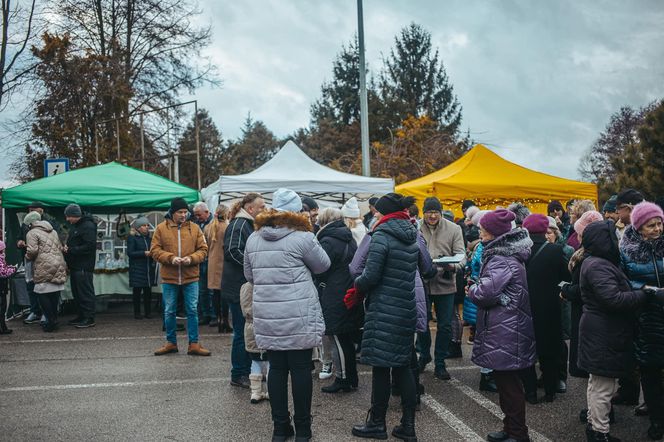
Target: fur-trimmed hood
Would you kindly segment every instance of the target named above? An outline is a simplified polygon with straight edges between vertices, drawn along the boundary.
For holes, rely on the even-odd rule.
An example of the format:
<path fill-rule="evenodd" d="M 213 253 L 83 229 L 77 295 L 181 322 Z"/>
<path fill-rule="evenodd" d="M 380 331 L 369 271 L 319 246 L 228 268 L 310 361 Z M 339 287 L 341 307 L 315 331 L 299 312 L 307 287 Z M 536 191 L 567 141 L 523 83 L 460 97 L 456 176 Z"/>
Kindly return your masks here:
<path fill-rule="evenodd" d="M 653 256 L 657 259 L 664 259 L 664 235 L 656 240 L 650 241 L 643 239 L 633 225 L 630 225 L 625 229 L 623 237 L 620 243 L 620 250 L 623 256 L 630 261 L 637 263 L 648 263 L 652 262 Z"/>
<path fill-rule="evenodd" d="M 481 261 L 483 266 L 487 262 L 494 256 L 501 256 L 514 257 L 524 264 L 528 259 L 530 255 L 533 244 L 526 229 L 520 228 L 515 228 L 484 245 Z"/>
<path fill-rule="evenodd" d="M 282 211 L 278 211 L 270 209 L 263 212 L 256 217 L 254 224 L 255 230 L 265 239 L 269 241 L 276 241 L 286 236 L 295 231 L 309 232 L 313 231 L 308 213 L 299 213 Z"/>

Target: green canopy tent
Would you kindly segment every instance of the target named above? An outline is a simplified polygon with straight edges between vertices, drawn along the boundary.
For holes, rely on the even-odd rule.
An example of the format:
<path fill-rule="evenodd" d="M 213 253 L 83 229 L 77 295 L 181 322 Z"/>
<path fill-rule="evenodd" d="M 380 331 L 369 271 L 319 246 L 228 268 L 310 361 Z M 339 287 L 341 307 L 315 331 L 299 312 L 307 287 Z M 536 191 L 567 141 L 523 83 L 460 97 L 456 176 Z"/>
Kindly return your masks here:
<path fill-rule="evenodd" d="M 114 214 L 123 211 L 130 213 L 144 212 L 159 209 L 168 209 L 171 200 L 176 197 L 183 197 L 189 204 L 199 200 L 199 191 L 174 182 L 158 175 L 143 171 L 115 162 L 73 170 L 62 174 L 40 179 L 21 185 L 6 189 L 2 193 L 2 206 L 5 211 L 6 241 L 11 244 L 16 242 L 20 226 L 17 214 L 24 211 L 31 202 L 37 200 L 43 202 L 49 213 L 60 218 L 65 207 L 71 203 L 77 203 L 87 212 L 98 214 Z M 8 262 L 16 262 L 20 259 L 15 247 L 7 247 Z"/>

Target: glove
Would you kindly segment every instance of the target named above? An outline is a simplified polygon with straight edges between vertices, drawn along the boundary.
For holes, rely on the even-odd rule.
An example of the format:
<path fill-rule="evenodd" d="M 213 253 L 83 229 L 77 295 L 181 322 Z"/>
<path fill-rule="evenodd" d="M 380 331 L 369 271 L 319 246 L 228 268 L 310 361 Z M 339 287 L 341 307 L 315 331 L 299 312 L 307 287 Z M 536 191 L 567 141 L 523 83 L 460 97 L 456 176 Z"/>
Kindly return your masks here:
<path fill-rule="evenodd" d="M 351 309 L 359 303 L 361 303 L 364 299 L 364 295 L 357 292 L 356 287 L 351 287 L 353 288 L 348 289 L 345 296 L 343 300 L 346 307 L 349 311 Z"/>

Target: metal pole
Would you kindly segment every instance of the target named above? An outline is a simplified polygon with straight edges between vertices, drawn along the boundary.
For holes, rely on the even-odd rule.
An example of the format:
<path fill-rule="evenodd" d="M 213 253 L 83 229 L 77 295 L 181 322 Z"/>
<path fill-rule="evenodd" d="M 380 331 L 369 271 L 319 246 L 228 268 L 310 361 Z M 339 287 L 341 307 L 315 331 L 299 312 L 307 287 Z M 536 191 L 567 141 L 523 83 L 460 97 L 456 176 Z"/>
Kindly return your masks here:
<path fill-rule="evenodd" d="M 99 151 L 98 132 L 98 123 L 96 123 L 94 127 L 95 135 L 95 139 L 96 159 L 96 163 L 94 164 L 99 164 Z"/>
<path fill-rule="evenodd" d="M 142 169 L 143 170 L 145 170 L 145 156 L 144 135 L 144 127 L 143 114 L 140 114 L 140 120 L 141 148 Z"/>
<path fill-rule="evenodd" d="M 365 58 L 364 37 L 363 23 L 362 0 L 357 0 L 358 20 L 358 34 L 359 56 L 360 95 L 361 142 L 362 150 L 362 172 L 364 176 L 371 176 L 370 165 L 369 136 L 368 109 L 368 103 L 366 85 Z"/>
<path fill-rule="evenodd" d="M 174 154 L 174 181 L 178 183 L 180 182 L 179 179 L 179 156 L 178 154 Z"/>
<path fill-rule="evenodd" d="M 120 124 L 119 119 L 116 119 L 116 130 L 117 150 L 117 160 L 119 163 L 121 158 L 120 135 Z"/>
<path fill-rule="evenodd" d="M 196 151 L 197 173 L 197 185 L 198 185 L 197 189 L 201 191 L 201 169 L 200 146 L 200 131 L 198 115 L 197 100 L 194 101 L 195 109 L 195 133 Z"/>

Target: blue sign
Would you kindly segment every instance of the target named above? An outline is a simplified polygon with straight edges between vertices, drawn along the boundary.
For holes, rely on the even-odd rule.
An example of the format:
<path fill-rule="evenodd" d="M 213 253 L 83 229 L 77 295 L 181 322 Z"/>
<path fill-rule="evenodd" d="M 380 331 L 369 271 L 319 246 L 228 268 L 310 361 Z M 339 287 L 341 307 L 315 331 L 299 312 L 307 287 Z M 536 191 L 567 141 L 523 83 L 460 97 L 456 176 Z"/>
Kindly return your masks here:
<path fill-rule="evenodd" d="M 58 158 L 56 159 L 44 159 L 44 177 L 48 177 L 64 173 L 69 170 L 69 158 Z"/>

